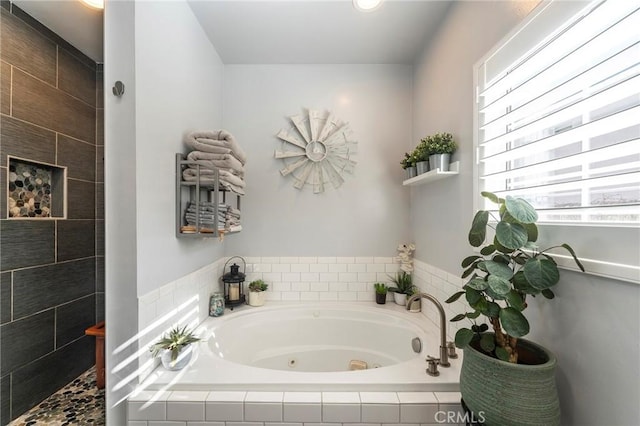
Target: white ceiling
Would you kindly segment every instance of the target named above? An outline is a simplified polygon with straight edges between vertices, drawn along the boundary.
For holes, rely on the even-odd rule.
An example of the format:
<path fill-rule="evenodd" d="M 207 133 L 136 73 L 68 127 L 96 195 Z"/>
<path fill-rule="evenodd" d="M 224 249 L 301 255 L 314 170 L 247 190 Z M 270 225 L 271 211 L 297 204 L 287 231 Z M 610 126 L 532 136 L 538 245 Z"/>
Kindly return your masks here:
<path fill-rule="evenodd" d="M 380 8 L 372 12 L 364 13 L 354 10 L 351 0 L 187 0 L 207 35 L 226 64 L 337 63 L 384 63 L 411 64 L 442 20 L 452 2 L 443 0 L 386 0 Z M 103 31 L 102 12 L 86 7 L 77 0 L 14 0 L 15 4 L 41 22 L 95 61 L 103 63 Z"/>

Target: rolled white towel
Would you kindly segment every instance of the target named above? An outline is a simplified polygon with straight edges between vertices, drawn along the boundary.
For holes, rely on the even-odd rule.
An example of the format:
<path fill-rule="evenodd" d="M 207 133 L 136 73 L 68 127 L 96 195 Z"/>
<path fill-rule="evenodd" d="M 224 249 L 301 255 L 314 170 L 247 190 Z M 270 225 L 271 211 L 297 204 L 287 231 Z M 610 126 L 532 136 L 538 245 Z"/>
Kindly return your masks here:
<path fill-rule="evenodd" d="M 234 137 L 227 130 L 217 130 L 213 131 L 195 131 L 189 134 L 185 138 L 184 142 L 195 150 L 199 151 L 215 153 L 220 153 L 219 148 L 226 148 L 230 149 L 232 154 L 243 164 L 246 163 L 246 156 L 244 152 L 237 143 Z"/>

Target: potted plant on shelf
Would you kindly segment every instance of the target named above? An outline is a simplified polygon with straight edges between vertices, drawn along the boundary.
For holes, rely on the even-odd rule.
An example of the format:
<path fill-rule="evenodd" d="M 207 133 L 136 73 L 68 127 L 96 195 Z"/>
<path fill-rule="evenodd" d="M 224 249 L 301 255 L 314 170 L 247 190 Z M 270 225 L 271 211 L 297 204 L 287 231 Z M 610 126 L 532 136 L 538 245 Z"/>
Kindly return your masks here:
<path fill-rule="evenodd" d="M 376 296 L 376 303 L 379 304 L 385 304 L 388 290 L 388 287 L 383 283 L 374 283 L 375 292 Z"/>
<path fill-rule="evenodd" d="M 400 163 L 402 167 L 405 171 L 405 175 L 406 179 L 409 179 L 416 176 L 417 173 L 413 155 L 405 152 L 404 157 L 401 161 Z"/>
<path fill-rule="evenodd" d="M 438 169 L 442 171 L 449 171 L 450 156 L 458 149 L 451 133 L 437 133 L 426 137 L 421 140 L 429 154 L 429 166 L 432 171 Z"/>
<path fill-rule="evenodd" d="M 390 278 L 394 286 L 389 287 L 388 291 L 394 293 L 394 300 L 396 304 L 401 305 L 406 305 L 407 296 L 413 295 L 415 288 L 412 283 L 412 276 L 405 271 L 400 271 L 402 272 L 397 272 L 395 276 Z"/>
<path fill-rule="evenodd" d="M 175 326 L 167 334 L 162 337 L 154 344 L 150 348 L 153 357 L 160 355 L 161 361 L 165 368 L 172 371 L 180 370 L 186 366 L 190 360 L 193 352 L 193 348 L 190 344 L 200 341 L 200 338 L 196 337 L 192 331 L 188 330 L 186 325 L 182 328 Z"/>
<path fill-rule="evenodd" d="M 424 139 L 416 146 L 414 152 L 417 175 L 425 173 L 429 171 L 429 159 L 430 153 L 427 145 Z"/>
<path fill-rule="evenodd" d="M 265 301 L 265 296 L 264 292 L 267 290 L 268 286 L 262 279 L 258 279 L 253 281 L 249 283 L 249 306 L 260 306 L 264 305 Z"/>
<path fill-rule="evenodd" d="M 461 394 L 465 403 L 474 414 L 482 413 L 486 424 L 508 424 L 521 425 L 534 424 L 557 425 L 560 420 L 559 405 L 555 383 L 556 358 L 549 350 L 521 338 L 529 333 L 530 325 L 523 312 L 527 307 L 527 296 L 542 296 L 548 299 L 554 299 L 552 288 L 560 279 L 556 261 L 546 252 L 555 248 L 565 248 L 580 269 L 585 270 L 568 243 L 559 245 L 540 251 L 535 243 L 538 236 L 537 223 L 538 215 L 534 208 L 525 200 L 508 196 L 504 199 L 483 191 L 483 196 L 498 204 L 494 238 L 480 250 L 480 254 L 467 257 L 461 263 L 465 269 L 462 278 L 469 278 L 462 291 L 456 292 L 446 302 L 451 303 L 464 296 L 471 310 L 453 317 L 450 321 L 472 320 L 471 328 L 460 328 L 455 335 L 455 346 L 465 349 L 460 381 Z M 475 214 L 468 237 L 472 247 L 480 247 L 485 241 L 490 212 L 482 210 Z M 494 330 L 489 333 L 489 324 L 476 321 L 482 314 Z"/>

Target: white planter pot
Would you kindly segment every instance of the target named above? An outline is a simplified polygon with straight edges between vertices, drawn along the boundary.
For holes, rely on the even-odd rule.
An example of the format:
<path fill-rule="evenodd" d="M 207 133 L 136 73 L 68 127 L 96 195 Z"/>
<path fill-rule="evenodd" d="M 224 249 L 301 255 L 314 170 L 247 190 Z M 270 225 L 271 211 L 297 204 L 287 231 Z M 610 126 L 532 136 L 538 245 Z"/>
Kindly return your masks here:
<path fill-rule="evenodd" d="M 393 294 L 394 296 L 394 300 L 396 304 L 404 306 L 406 305 L 407 295 L 403 293 L 394 292 Z"/>
<path fill-rule="evenodd" d="M 193 352 L 193 345 L 187 345 L 179 352 L 175 360 L 172 361 L 172 354 L 170 350 L 166 349 L 161 351 L 161 361 L 163 365 L 167 370 L 174 371 L 180 370 L 188 364 L 191 359 Z"/>
<path fill-rule="evenodd" d="M 264 305 L 265 301 L 265 292 L 258 292 L 250 291 L 249 294 L 249 305 L 252 306 L 260 306 Z"/>

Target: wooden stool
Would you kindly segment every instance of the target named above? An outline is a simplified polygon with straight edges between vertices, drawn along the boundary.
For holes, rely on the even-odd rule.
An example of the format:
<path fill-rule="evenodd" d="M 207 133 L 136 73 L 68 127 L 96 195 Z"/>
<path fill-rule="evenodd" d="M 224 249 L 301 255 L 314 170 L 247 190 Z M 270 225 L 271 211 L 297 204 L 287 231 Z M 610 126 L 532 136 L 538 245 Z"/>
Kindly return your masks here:
<path fill-rule="evenodd" d="M 105 369 L 104 354 L 105 326 L 105 322 L 103 321 L 93 326 L 86 329 L 84 334 L 87 335 L 96 336 L 95 351 L 96 377 L 97 388 L 101 389 L 105 387 Z"/>

